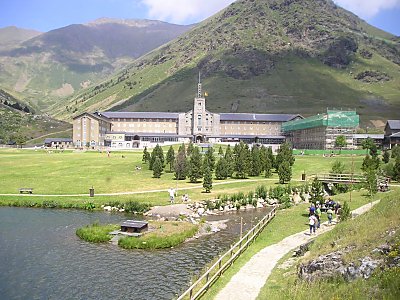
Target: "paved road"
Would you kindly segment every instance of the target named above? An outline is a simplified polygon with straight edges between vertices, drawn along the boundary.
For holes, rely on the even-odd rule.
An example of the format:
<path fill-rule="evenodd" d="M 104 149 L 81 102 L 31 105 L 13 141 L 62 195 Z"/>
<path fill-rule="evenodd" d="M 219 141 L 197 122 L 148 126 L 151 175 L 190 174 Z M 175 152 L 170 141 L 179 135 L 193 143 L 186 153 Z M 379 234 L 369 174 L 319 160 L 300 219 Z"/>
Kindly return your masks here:
<path fill-rule="evenodd" d="M 215 299 L 220 300 L 244 300 L 256 299 L 261 289 L 265 284 L 272 271 L 280 259 L 290 251 L 298 247 L 314 237 L 331 230 L 335 226 L 328 226 L 326 221 L 317 232 L 317 234 L 312 236 L 309 235 L 309 230 L 305 230 L 290 236 L 284 239 L 280 242 L 264 248 L 255 255 L 240 269 L 238 273 L 234 275 L 228 283 L 217 295 Z M 379 202 L 379 200 L 369 204 L 367 204 L 353 211 L 352 210 L 353 216 L 357 216 L 369 210 L 374 205 Z"/>

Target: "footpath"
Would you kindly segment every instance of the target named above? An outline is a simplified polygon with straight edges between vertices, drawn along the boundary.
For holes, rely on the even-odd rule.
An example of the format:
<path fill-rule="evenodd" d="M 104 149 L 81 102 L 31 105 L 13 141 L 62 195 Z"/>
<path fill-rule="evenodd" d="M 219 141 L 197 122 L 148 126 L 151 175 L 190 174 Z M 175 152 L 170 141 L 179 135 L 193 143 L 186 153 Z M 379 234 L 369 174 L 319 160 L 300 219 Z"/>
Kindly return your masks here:
<path fill-rule="evenodd" d="M 228 283 L 217 295 L 215 299 L 222 300 L 229 300 L 236 299 L 245 300 L 256 299 L 261 289 L 265 284 L 272 271 L 280 259 L 290 251 L 296 248 L 317 236 L 333 229 L 336 226 L 328 226 L 327 222 L 323 222 L 315 235 L 309 235 L 309 229 L 300 232 L 287 237 L 280 242 L 264 248 L 251 258 L 231 279 Z M 353 217 L 363 214 L 380 201 L 380 200 L 364 205 L 352 211 Z"/>

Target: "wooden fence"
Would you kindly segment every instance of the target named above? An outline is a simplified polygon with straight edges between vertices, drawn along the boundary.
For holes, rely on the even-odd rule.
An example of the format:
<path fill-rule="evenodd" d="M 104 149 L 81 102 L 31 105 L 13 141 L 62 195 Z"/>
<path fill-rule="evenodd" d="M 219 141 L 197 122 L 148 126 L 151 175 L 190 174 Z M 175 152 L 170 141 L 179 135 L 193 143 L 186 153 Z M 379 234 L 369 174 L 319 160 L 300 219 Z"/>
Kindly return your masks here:
<path fill-rule="evenodd" d="M 178 300 L 187 299 L 197 299 L 223 274 L 243 252 L 256 237 L 261 233 L 264 228 L 275 216 L 276 212 L 276 208 L 272 208 L 274 209 L 269 213 L 252 228 L 235 244 L 225 253 L 195 282 L 180 296 L 179 295 Z"/>
<path fill-rule="evenodd" d="M 319 181 L 329 183 L 345 183 L 343 184 L 360 183 L 365 182 L 365 176 L 362 174 L 314 174 L 309 177 L 314 178 L 316 177 Z"/>

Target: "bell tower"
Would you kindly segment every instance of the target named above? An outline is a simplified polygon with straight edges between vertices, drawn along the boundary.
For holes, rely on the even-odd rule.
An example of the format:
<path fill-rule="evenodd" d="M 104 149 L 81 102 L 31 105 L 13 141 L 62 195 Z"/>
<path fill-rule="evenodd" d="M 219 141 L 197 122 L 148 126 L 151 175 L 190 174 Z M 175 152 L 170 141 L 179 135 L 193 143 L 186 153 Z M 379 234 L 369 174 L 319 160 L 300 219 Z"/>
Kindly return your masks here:
<path fill-rule="evenodd" d="M 201 75 L 199 71 L 199 79 L 197 87 L 197 94 L 194 100 L 192 113 L 192 133 L 196 140 L 197 140 L 197 138 L 202 136 L 207 133 L 206 132 L 206 123 L 208 120 L 208 116 L 206 116 L 206 100 L 202 92 L 202 91 Z"/>

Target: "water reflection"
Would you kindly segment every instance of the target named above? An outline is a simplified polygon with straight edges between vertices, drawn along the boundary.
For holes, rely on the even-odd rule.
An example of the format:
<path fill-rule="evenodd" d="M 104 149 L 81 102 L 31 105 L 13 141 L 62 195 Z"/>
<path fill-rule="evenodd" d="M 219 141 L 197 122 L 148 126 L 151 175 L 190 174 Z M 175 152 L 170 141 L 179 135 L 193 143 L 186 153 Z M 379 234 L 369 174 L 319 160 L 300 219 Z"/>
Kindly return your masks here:
<path fill-rule="evenodd" d="M 188 286 L 191 275 L 199 273 L 203 266 L 232 244 L 240 231 L 240 217 L 243 217 L 244 231 L 266 214 L 267 210 L 252 210 L 240 213 L 232 213 L 221 216 L 210 216 L 212 220 L 230 219 L 226 230 L 188 242 L 176 248 L 152 251 L 136 250 L 125 250 L 110 244 L 91 244 L 80 240 L 75 234 L 77 228 L 94 222 L 105 223 L 118 223 L 127 218 L 126 215 L 68 210 L 52 210 L 0 207 L 0 290 L 2 299 L 171 299 Z"/>

